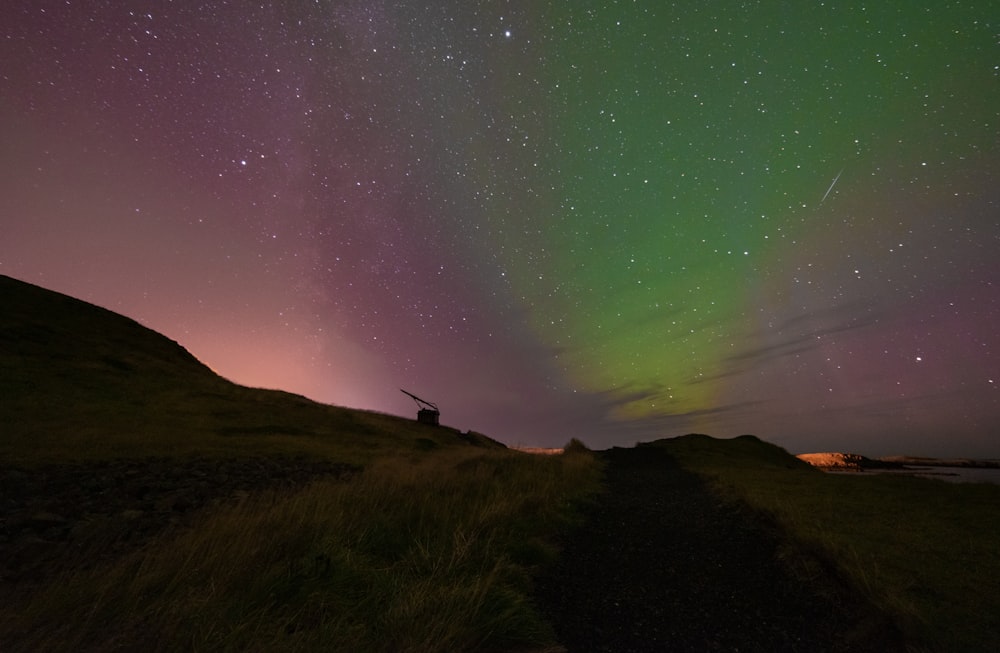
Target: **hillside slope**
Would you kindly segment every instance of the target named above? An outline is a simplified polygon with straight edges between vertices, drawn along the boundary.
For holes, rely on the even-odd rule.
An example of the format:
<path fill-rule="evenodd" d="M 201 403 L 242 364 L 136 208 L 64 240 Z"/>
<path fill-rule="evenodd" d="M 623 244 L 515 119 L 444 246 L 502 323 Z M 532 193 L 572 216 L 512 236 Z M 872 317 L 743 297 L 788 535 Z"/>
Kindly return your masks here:
<path fill-rule="evenodd" d="M 49 461 L 163 455 L 295 452 L 362 462 L 379 450 L 421 448 L 473 443 L 499 447 L 503 445 L 476 434 L 460 434 L 453 429 L 429 427 L 402 418 L 320 404 L 286 392 L 248 388 L 224 380 L 174 341 L 126 317 L 74 298 L 0 275 L 0 398 L 0 458 L 22 465 Z"/>

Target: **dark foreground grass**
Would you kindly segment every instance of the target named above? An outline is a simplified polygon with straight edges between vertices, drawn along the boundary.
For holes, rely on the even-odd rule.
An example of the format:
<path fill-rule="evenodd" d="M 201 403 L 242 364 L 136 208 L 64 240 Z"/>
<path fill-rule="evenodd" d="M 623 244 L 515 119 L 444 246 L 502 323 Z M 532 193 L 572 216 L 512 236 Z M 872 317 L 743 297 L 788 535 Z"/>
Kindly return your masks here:
<path fill-rule="evenodd" d="M 0 619 L 0 642 L 4 651 L 150 650 L 155 651 L 439 651 L 542 650 L 554 644 L 554 635 L 530 602 L 533 569 L 555 556 L 552 537 L 574 517 L 574 504 L 598 489 L 600 468 L 586 450 L 551 457 L 478 450 L 451 450 L 413 457 L 376 460 L 359 476 L 347 482 L 322 482 L 291 494 L 267 493 L 206 513 L 197 524 L 102 568 L 66 576 L 5 611 Z"/>
<path fill-rule="evenodd" d="M 936 480 L 884 475 L 831 475 L 792 462 L 782 450 L 750 437 L 718 442 L 691 436 L 657 443 L 668 448 L 685 466 L 710 478 L 720 491 L 739 498 L 772 517 L 796 541 L 827 562 L 882 609 L 894 616 L 907 636 L 927 651 L 996 651 L 1000 646 L 1000 507 L 1000 487 L 984 484 L 951 484 Z M 807 578 L 808 568 L 800 569 Z"/>

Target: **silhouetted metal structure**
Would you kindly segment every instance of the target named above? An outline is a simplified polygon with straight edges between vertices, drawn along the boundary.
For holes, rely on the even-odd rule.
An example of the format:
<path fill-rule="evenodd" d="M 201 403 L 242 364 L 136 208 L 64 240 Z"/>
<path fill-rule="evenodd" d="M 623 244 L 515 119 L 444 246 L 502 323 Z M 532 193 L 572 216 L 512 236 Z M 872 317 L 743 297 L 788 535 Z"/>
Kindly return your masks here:
<path fill-rule="evenodd" d="M 411 397 L 419 407 L 417 419 L 417 422 L 436 426 L 439 425 L 439 420 L 440 412 L 438 408 L 434 403 L 424 400 L 405 390 L 399 389 L 405 394 Z"/>

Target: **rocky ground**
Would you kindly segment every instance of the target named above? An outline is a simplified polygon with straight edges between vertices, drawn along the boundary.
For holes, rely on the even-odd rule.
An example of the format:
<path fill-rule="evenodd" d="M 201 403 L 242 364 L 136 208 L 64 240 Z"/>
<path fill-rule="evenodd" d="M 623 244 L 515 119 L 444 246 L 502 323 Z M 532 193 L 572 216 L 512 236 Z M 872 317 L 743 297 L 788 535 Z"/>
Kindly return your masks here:
<path fill-rule="evenodd" d="M 201 508 L 239 499 L 262 489 L 299 487 L 319 477 L 345 478 L 358 469 L 344 464 L 290 457 L 180 460 L 161 458 L 50 465 L 32 470 L 0 466 L 0 604 L 5 598 L 52 578 L 64 570 L 91 566 L 133 549 L 172 528 L 184 527 Z M 101 555 L 93 555 L 96 542 Z"/>
<path fill-rule="evenodd" d="M 905 651 L 895 627 L 818 565 L 793 567 L 776 531 L 761 516 L 715 497 L 698 477 L 681 469 L 667 453 L 649 447 L 602 452 L 607 462 L 607 492 L 587 511 L 587 520 L 568 541 L 558 563 L 539 581 L 537 598 L 569 652 L 610 653 L 738 651 L 742 652 Z"/>

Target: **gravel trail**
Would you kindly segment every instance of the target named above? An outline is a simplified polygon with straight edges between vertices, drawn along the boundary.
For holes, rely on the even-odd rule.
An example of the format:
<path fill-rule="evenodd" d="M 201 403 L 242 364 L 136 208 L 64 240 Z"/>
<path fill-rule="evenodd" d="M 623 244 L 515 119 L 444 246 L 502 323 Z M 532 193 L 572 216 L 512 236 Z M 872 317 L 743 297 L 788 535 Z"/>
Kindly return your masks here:
<path fill-rule="evenodd" d="M 558 562 L 539 581 L 536 597 L 569 652 L 641 652 L 738 651 L 743 652 L 904 651 L 899 635 L 890 623 L 832 578 L 797 578 L 781 555 L 780 541 L 773 528 L 748 510 L 719 500 L 699 477 L 680 468 L 665 451 L 643 447 L 600 452 L 606 463 L 606 491 L 588 511 L 586 521 L 567 542 Z"/>

